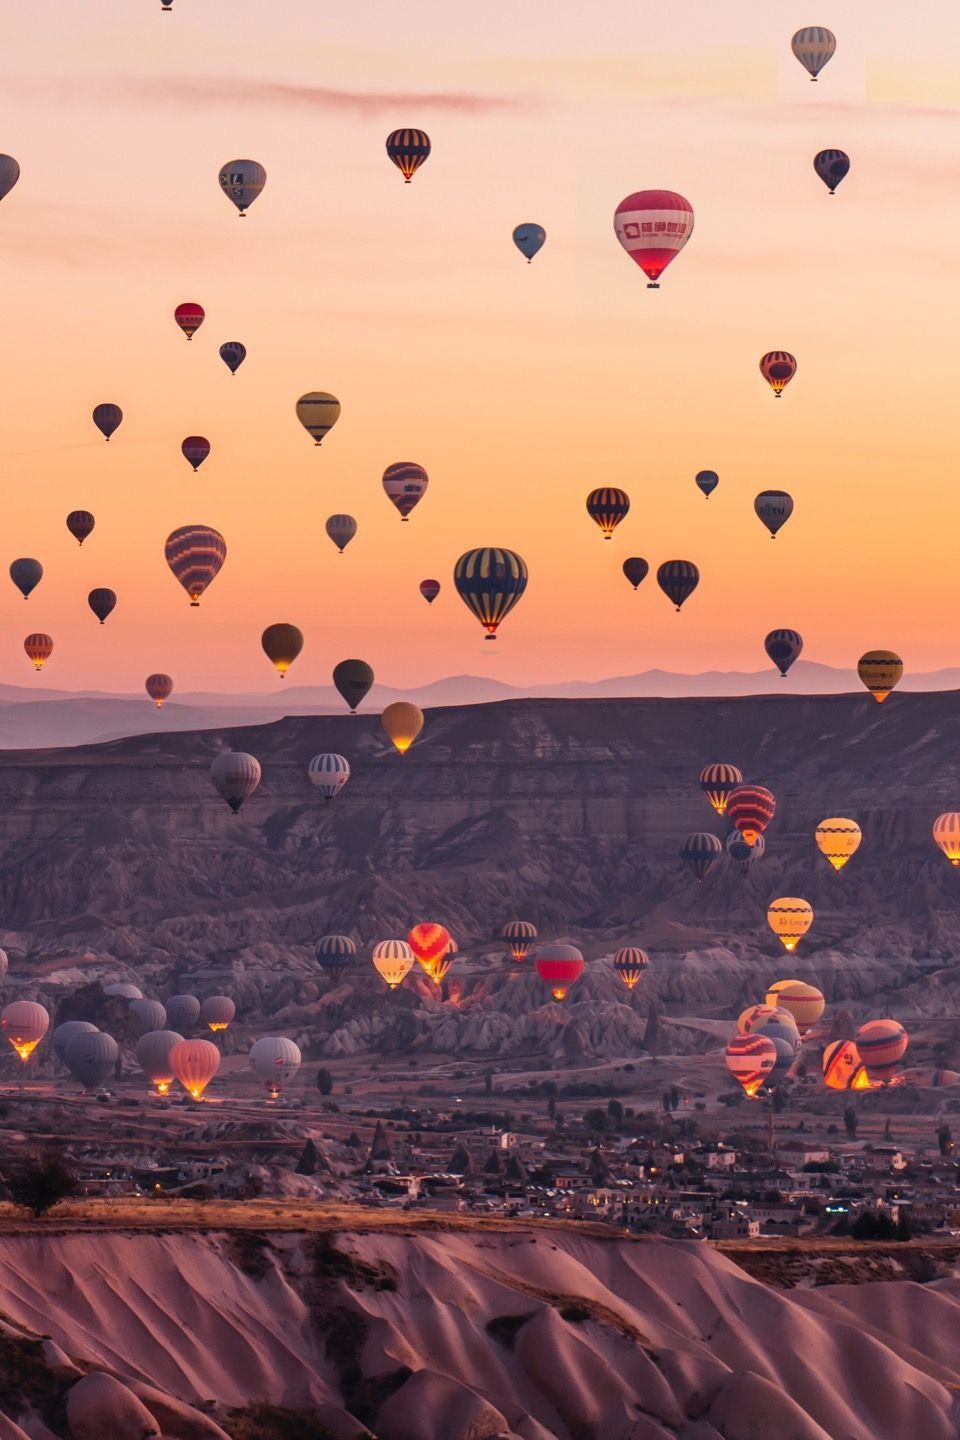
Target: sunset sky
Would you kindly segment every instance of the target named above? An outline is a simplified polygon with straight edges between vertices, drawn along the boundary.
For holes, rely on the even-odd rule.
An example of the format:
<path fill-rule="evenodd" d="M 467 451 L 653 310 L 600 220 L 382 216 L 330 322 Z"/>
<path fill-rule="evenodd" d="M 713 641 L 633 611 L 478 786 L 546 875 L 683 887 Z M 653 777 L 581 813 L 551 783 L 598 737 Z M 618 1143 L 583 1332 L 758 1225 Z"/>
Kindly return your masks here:
<path fill-rule="evenodd" d="M 4 567 L 17 556 L 39 557 L 47 573 L 28 603 L 3 579 L 0 681 L 24 685 L 134 690 L 151 670 L 169 671 L 180 689 L 267 689 L 278 683 L 258 644 L 265 624 L 291 620 L 307 635 L 290 683 L 326 683 L 338 659 L 360 655 L 395 687 L 469 670 L 521 683 L 647 670 L 760 669 L 767 630 L 790 625 L 805 636 L 804 658 L 849 667 L 866 648 L 892 645 L 914 671 L 956 664 L 955 578 L 960 499 L 955 358 L 958 326 L 960 19 L 945 2 L 905 11 L 842 0 L 811 10 L 755 0 L 708 6 L 494 0 L 481 7 L 422 0 L 330 8 L 309 0 L 177 0 L 167 16 L 157 0 L 43 0 L 5 15 L 0 148 L 20 161 L 21 182 L 1 204 Z M 628 192 L 655 186 L 685 194 L 697 213 L 694 236 L 655 293 L 614 239 L 612 211 Z M 452 589 L 451 568 L 462 550 L 486 543 L 516 548 L 529 563 L 529 589 L 492 647 Z M 229 544 L 228 562 L 196 611 L 163 561 L 165 535 L 192 521 L 217 526 Z M 696 560 L 702 585 L 678 617 L 650 577 L 634 595 L 619 570 L 626 555 Z M 240 156 L 264 163 L 268 186 L 243 223 L 217 187 L 220 164 Z M 382 493 L 380 474 L 395 459 L 423 463 L 431 489 L 406 526 Z M 403 124 L 428 130 L 434 153 L 409 187 L 384 155 L 385 134 Z M 293 414 L 299 394 L 328 388 L 342 400 L 341 423 L 316 451 Z M 837 32 L 838 52 L 814 86 L 789 51 L 793 30 L 816 22 Z M 626 488 L 633 509 L 609 544 L 584 513 L 586 492 L 603 483 Z M 752 511 L 762 488 L 789 489 L 797 509 L 774 545 Z M 792 350 L 799 375 L 777 402 L 757 370 L 765 350 Z M 811 168 L 815 152 L 835 146 L 851 154 L 852 171 L 832 199 Z M 57 648 L 42 677 L 34 677 L 21 645 L 30 630 L 49 631 Z M 509 238 L 520 221 L 545 225 L 548 245 L 528 267 Z M 327 515 L 353 513 L 360 533 L 341 558 L 323 532 Z M 100 401 L 118 402 L 127 418 L 106 446 L 89 415 Z M 174 307 L 199 300 L 208 320 L 190 345 L 173 324 Z M 119 607 L 101 629 L 85 604 L 93 586 L 115 588 Z M 212 456 L 194 477 L 179 449 L 192 432 L 212 440 Z M 66 532 L 65 515 L 90 508 L 98 527 L 81 550 Z M 247 344 L 247 362 L 233 379 L 216 352 L 230 338 Z M 692 484 L 697 469 L 717 469 L 722 485 L 707 503 Z M 444 587 L 429 609 L 416 588 L 429 575 Z"/>

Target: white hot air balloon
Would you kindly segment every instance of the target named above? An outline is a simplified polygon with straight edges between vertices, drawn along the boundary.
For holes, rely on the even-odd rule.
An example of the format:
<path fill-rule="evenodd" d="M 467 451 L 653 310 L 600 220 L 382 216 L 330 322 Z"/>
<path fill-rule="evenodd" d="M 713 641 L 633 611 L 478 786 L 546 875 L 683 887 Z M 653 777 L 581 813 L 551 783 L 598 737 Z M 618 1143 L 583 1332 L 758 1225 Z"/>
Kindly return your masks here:
<path fill-rule="evenodd" d="M 314 756 L 309 763 L 308 776 L 311 782 L 329 802 L 344 789 L 351 776 L 351 768 L 346 758 L 338 754 L 326 753 Z"/>
<path fill-rule="evenodd" d="M 282 1088 L 296 1075 L 301 1063 L 301 1053 L 299 1047 L 287 1037 L 265 1036 L 256 1041 L 250 1051 L 250 1062 L 256 1076 L 266 1086 L 270 1099 L 276 1099 Z"/>

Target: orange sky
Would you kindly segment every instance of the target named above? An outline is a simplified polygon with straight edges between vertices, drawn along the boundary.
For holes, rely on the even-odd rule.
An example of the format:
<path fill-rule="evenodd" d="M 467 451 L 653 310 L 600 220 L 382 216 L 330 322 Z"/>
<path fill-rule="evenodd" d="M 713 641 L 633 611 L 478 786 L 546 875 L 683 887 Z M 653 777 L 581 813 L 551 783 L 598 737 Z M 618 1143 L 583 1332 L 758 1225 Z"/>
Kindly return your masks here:
<path fill-rule="evenodd" d="M 47 575 L 27 604 L 6 580 L 1 590 L 0 680 L 32 684 L 22 636 L 46 629 L 57 647 L 39 685 L 135 689 L 150 670 L 169 670 L 180 688 L 268 688 L 275 680 L 258 642 L 264 624 L 289 619 L 307 635 L 291 681 L 325 683 L 338 659 L 359 654 L 394 686 L 472 670 L 517 682 L 665 669 L 760 668 L 767 629 L 799 628 L 808 659 L 850 666 L 867 647 L 893 645 L 913 670 L 957 663 L 953 612 L 958 490 L 955 385 L 960 20 L 946 4 L 926 18 L 835 0 L 822 11 L 734 0 L 716 14 L 608 0 L 599 8 L 557 0 L 493 0 L 483 7 L 375 0 L 330 15 L 313 0 L 179 0 L 165 17 L 157 0 L 44 0 L 5 19 L 0 147 L 20 160 L 22 181 L 0 206 L 5 322 L 1 347 L 5 558 L 37 556 Z M 696 233 L 655 293 L 612 235 L 612 212 L 623 195 L 646 186 L 678 189 L 695 207 Z M 464 548 L 507 544 L 528 560 L 530 587 L 492 650 L 451 588 L 452 565 Z M 197 612 L 165 568 L 162 541 L 177 524 L 213 523 L 230 546 L 225 568 Z M 679 617 L 649 578 L 635 595 L 619 572 L 623 557 L 695 559 L 703 581 Z M 267 166 L 268 188 L 242 224 L 216 184 L 221 163 L 246 155 Z M 384 466 L 400 458 L 425 464 L 432 488 L 404 526 L 379 486 Z M 403 123 L 428 129 L 435 151 L 409 188 L 384 156 L 385 133 Z M 807 22 L 831 25 L 839 50 L 815 87 L 788 52 L 791 31 Z M 300 392 L 329 388 L 344 406 L 339 426 L 316 452 L 292 413 Z M 600 483 L 625 487 L 634 508 L 609 545 L 584 514 L 585 493 Z M 797 510 L 774 546 L 752 512 L 753 495 L 767 486 L 791 490 Z M 758 375 L 759 355 L 776 347 L 798 356 L 799 376 L 778 403 Z M 843 147 L 853 170 L 832 200 L 811 169 L 815 151 Z M 530 219 L 547 227 L 548 244 L 529 268 L 510 244 L 513 225 Z M 127 419 L 108 447 L 93 430 L 89 411 L 100 400 L 120 403 Z M 331 511 L 355 514 L 360 533 L 341 559 L 322 529 Z M 171 319 L 180 300 L 202 302 L 208 321 L 189 346 Z M 187 433 L 208 435 L 214 453 L 196 477 L 178 452 Z M 80 551 L 62 523 L 71 508 L 93 509 L 98 529 Z M 90 587 L 114 587 L 120 604 L 102 629 L 85 607 Z M 216 355 L 223 340 L 243 340 L 249 359 L 233 380 Z M 706 466 L 720 472 L 721 488 L 705 503 L 691 477 Z M 426 575 L 445 587 L 430 609 L 416 589 Z"/>

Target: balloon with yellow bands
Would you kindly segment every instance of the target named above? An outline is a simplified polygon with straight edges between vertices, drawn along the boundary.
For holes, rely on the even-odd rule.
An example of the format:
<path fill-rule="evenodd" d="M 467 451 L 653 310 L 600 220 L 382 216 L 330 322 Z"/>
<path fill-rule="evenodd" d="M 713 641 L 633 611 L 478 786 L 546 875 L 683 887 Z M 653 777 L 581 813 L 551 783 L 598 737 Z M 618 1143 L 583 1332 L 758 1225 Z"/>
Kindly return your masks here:
<path fill-rule="evenodd" d="M 947 812 L 939 816 L 934 823 L 932 830 L 933 839 L 944 855 L 953 867 L 960 867 L 960 813 L 954 812 Z"/>
<path fill-rule="evenodd" d="M 419 707 L 410 702 L 398 701 L 387 706 L 382 713 L 381 722 L 385 732 L 400 754 L 404 754 L 416 739 L 422 729 L 424 721 L 423 714 Z"/>
<path fill-rule="evenodd" d="M 816 843 L 821 853 L 837 871 L 841 870 L 858 849 L 862 840 L 862 831 L 858 824 L 850 818 L 830 817 L 821 821 L 816 828 L 815 835 Z"/>
<path fill-rule="evenodd" d="M 901 680 L 904 672 L 903 660 L 891 650 L 873 650 L 865 653 L 858 662 L 858 675 L 861 681 L 878 703 L 882 703 Z"/>
<path fill-rule="evenodd" d="M 806 1034 L 821 1018 L 825 1009 L 825 997 L 818 988 L 806 982 L 794 979 L 776 981 L 769 989 L 766 996 L 766 1004 L 787 1011 L 793 1018 L 801 1035 Z"/>
<path fill-rule="evenodd" d="M 767 920 L 771 929 L 788 951 L 793 951 L 812 926 L 814 915 L 813 907 L 804 899 L 797 897 L 781 897 L 771 903 L 767 911 Z"/>

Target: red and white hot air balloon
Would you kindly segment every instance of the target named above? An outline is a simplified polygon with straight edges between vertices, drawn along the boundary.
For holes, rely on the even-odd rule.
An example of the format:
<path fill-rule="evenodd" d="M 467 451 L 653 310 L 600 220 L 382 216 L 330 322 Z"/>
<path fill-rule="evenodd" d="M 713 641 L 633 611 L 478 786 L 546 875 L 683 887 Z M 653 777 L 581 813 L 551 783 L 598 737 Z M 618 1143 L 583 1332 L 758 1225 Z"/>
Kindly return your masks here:
<path fill-rule="evenodd" d="M 614 216 L 615 233 L 621 245 L 647 276 L 649 288 L 659 288 L 660 276 L 686 243 L 693 231 L 694 213 L 688 201 L 677 193 L 665 190 L 646 190 L 633 193 L 620 202 Z"/>

